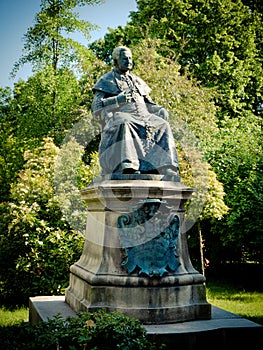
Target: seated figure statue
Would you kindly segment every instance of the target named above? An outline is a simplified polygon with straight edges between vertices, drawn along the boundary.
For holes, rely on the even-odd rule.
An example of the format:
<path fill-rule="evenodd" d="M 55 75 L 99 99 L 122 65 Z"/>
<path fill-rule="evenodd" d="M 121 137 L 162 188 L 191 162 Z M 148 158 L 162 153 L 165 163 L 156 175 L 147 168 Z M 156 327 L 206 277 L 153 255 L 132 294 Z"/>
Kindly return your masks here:
<path fill-rule="evenodd" d="M 129 48 L 121 46 L 114 49 L 112 56 L 114 63 L 114 68 L 100 78 L 93 88 L 94 98 L 92 105 L 92 111 L 94 116 L 100 115 L 103 130 L 99 150 L 100 163 L 102 170 L 102 175 L 115 173 L 126 174 L 157 174 L 174 176 L 178 176 L 178 160 L 172 132 L 168 122 L 168 113 L 165 108 L 159 106 L 152 101 L 149 95 L 151 90 L 144 81 L 129 71 L 133 68 L 132 54 Z"/>

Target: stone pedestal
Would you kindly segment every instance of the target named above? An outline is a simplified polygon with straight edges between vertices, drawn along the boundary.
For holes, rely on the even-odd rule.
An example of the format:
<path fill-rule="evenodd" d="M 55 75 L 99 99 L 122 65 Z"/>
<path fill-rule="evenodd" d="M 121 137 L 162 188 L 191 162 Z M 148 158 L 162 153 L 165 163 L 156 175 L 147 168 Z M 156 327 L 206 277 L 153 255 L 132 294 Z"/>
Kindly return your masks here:
<path fill-rule="evenodd" d="M 95 182 L 81 193 L 88 206 L 86 237 L 83 252 L 78 262 L 71 266 L 70 283 L 65 294 L 66 303 L 75 311 L 95 311 L 99 309 L 104 309 L 108 311 L 117 311 L 140 320 L 145 324 L 155 324 L 170 323 L 202 319 L 209 319 L 211 315 L 211 306 L 206 302 L 205 278 L 193 268 L 189 256 L 187 245 L 186 235 L 183 229 L 184 207 L 185 202 L 191 197 L 193 189 L 185 187 L 181 182 L 161 181 L 156 175 L 154 179 L 148 180 L 137 175 L 136 180 L 131 176 L 125 176 L 120 180 L 111 180 L 103 179 Z"/>

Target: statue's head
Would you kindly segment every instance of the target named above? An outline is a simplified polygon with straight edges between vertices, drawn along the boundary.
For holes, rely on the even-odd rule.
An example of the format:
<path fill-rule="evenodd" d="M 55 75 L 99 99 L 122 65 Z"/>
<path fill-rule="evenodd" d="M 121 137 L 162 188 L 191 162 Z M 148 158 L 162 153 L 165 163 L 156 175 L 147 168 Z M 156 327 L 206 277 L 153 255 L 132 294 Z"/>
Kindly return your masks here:
<path fill-rule="evenodd" d="M 132 69 L 133 64 L 132 61 L 132 54 L 130 49 L 124 46 L 119 46 L 114 49 L 112 53 L 112 57 L 114 62 L 114 65 L 122 72 L 126 72 Z"/>

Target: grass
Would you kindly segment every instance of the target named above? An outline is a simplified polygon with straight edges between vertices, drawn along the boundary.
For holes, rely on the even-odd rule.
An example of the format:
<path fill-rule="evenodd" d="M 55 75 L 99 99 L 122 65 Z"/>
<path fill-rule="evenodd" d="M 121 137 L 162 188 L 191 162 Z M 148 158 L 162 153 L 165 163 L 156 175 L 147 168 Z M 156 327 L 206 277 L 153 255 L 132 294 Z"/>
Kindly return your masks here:
<path fill-rule="evenodd" d="M 222 281 L 207 281 L 207 298 L 210 303 L 216 306 L 239 315 L 252 321 L 263 325 L 263 292 L 257 291 L 249 291 Z M 18 324 L 22 322 L 28 322 L 28 308 L 23 307 L 10 310 L 4 307 L 0 307 L 0 327 L 6 327 Z"/>
<path fill-rule="evenodd" d="M 4 307 L 1 307 L 0 310 L 0 327 L 12 326 L 18 324 L 22 322 L 27 322 L 28 320 L 28 315 L 29 311 L 28 308 L 22 307 L 10 310 Z"/>
<path fill-rule="evenodd" d="M 225 282 L 207 282 L 207 298 L 210 303 L 216 306 L 225 310 L 239 315 L 254 322 L 258 323 L 263 325 L 263 292 L 258 291 L 254 290 L 245 290 L 240 287 L 235 286 Z"/>

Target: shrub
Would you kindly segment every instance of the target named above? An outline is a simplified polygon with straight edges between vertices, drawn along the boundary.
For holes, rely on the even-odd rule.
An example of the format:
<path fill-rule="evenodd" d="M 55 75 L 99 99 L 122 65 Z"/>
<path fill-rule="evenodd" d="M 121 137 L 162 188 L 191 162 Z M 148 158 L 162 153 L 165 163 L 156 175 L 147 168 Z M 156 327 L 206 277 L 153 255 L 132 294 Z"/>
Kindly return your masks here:
<path fill-rule="evenodd" d="M 73 230 L 63 216 L 59 204 L 54 195 L 54 182 L 53 178 L 54 168 L 58 153 L 58 149 L 50 138 L 43 140 L 42 145 L 34 150 L 25 152 L 25 163 L 24 168 L 19 175 L 17 182 L 11 185 L 11 200 L 0 205 L 1 216 L 0 251 L 0 288 L 1 302 L 10 302 L 14 300 L 18 303 L 26 302 L 29 296 L 51 294 L 63 294 L 64 290 L 68 283 L 69 275 L 69 268 L 80 256 L 84 240 L 83 236 Z"/>
<path fill-rule="evenodd" d="M 146 331 L 138 320 L 123 315 L 115 312 L 107 313 L 101 310 L 93 313 L 80 313 L 78 317 L 74 318 L 70 317 L 63 319 L 59 314 L 52 320 L 34 325 L 26 324 L 10 327 L 8 334 L 1 339 L 1 332 L 0 335 L 0 340 L 8 349 L 31 350 L 55 350 L 59 349 L 64 350 L 75 350 L 79 349 L 100 350 L 112 350 L 116 349 L 127 350 L 137 350 L 144 349 L 151 350 L 158 349 L 146 339 Z"/>

